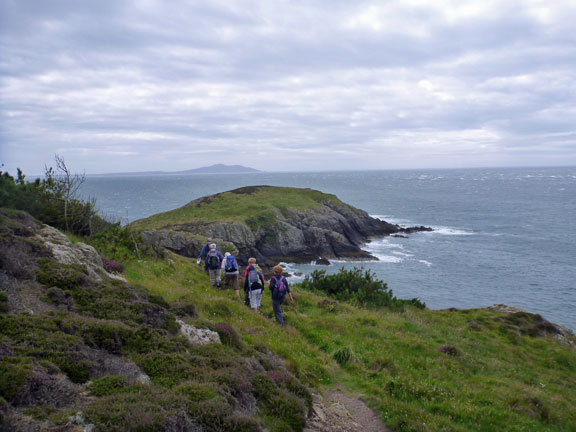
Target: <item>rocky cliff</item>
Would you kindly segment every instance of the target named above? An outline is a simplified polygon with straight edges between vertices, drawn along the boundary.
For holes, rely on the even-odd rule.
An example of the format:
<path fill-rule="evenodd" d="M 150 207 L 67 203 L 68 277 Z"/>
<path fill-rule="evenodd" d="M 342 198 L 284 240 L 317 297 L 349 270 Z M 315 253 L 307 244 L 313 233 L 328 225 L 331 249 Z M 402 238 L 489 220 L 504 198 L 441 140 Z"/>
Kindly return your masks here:
<path fill-rule="evenodd" d="M 431 229 L 423 227 L 406 228 L 370 217 L 366 212 L 340 201 L 336 196 L 309 189 L 265 186 L 250 186 L 198 199 L 178 209 L 135 222 L 133 226 L 142 232 L 145 239 L 187 256 L 197 256 L 206 237 L 213 237 L 217 243 L 226 242 L 225 248 L 237 249 L 241 263 L 252 255 L 262 262 L 307 262 L 332 258 L 345 259 L 376 259 L 360 247 L 372 237 L 389 235 L 395 233 L 408 233 Z"/>

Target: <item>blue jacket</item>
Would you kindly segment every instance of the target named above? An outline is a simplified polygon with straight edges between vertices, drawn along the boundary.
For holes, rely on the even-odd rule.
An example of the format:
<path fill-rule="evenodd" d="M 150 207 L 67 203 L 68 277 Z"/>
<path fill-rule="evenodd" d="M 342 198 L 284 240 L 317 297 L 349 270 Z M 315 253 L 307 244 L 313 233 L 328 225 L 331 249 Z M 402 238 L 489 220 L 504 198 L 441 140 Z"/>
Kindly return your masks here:
<path fill-rule="evenodd" d="M 209 246 L 211 243 L 212 242 L 207 242 L 202 248 L 200 254 L 198 258 L 200 259 L 204 259 L 209 251 Z"/>

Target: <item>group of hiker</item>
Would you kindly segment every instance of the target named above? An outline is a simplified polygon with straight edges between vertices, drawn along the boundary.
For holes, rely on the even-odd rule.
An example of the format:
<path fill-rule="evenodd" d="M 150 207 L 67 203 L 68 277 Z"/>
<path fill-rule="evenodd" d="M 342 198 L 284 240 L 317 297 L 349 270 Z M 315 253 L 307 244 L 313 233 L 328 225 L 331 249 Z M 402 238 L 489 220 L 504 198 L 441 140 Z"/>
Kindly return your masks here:
<path fill-rule="evenodd" d="M 197 262 L 199 266 L 204 259 L 204 269 L 210 277 L 210 282 L 214 288 L 222 288 L 222 278 L 224 289 L 233 288 L 237 297 L 240 298 L 239 288 L 240 270 L 235 256 L 227 251 L 223 256 L 212 239 L 208 238 L 200 253 Z M 254 311 L 258 311 L 261 305 L 262 297 L 266 284 L 264 274 L 257 262 L 256 258 L 249 258 L 244 274 L 244 303 Z M 293 298 L 289 288 L 288 282 L 283 274 L 284 268 L 278 265 L 273 268 L 273 274 L 268 285 L 271 293 L 273 310 L 276 319 L 279 324 L 284 325 L 284 321 L 281 306 L 286 296 L 293 302 Z"/>

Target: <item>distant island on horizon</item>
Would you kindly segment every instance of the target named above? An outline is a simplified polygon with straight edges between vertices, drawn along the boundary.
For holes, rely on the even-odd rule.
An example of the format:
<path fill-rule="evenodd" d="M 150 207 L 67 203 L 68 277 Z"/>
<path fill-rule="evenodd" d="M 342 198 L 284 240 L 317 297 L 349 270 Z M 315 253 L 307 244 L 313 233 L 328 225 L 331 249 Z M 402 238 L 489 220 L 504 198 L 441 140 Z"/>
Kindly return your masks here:
<path fill-rule="evenodd" d="M 214 164 L 210 166 L 180 171 L 156 171 L 134 172 L 111 173 L 99 174 L 87 174 L 90 176 L 130 176 L 153 175 L 182 175 L 205 174 L 235 174 L 254 173 L 263 172 L 263 171 L 248 167 L 237 165 Z"/>

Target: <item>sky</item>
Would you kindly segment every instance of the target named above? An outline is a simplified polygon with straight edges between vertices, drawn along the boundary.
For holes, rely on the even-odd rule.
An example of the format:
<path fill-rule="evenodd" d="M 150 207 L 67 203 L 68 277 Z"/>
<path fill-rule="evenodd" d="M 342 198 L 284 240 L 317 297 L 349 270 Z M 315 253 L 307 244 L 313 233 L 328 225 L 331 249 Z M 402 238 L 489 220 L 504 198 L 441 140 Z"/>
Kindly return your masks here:
<path fill-rule="evenodd" d="M 18 166 L 26 173 L 42 173 L 58 153 L 73 171 L 93 173 L 184 170 L 216 164 L 238 164 L 269 171 L 292 171 L 576 165 L 576 0 L 383 0 L 379 1 L 303 0 L 0 0 L 0 158 L 1 170 L 14 172 Z"/>

